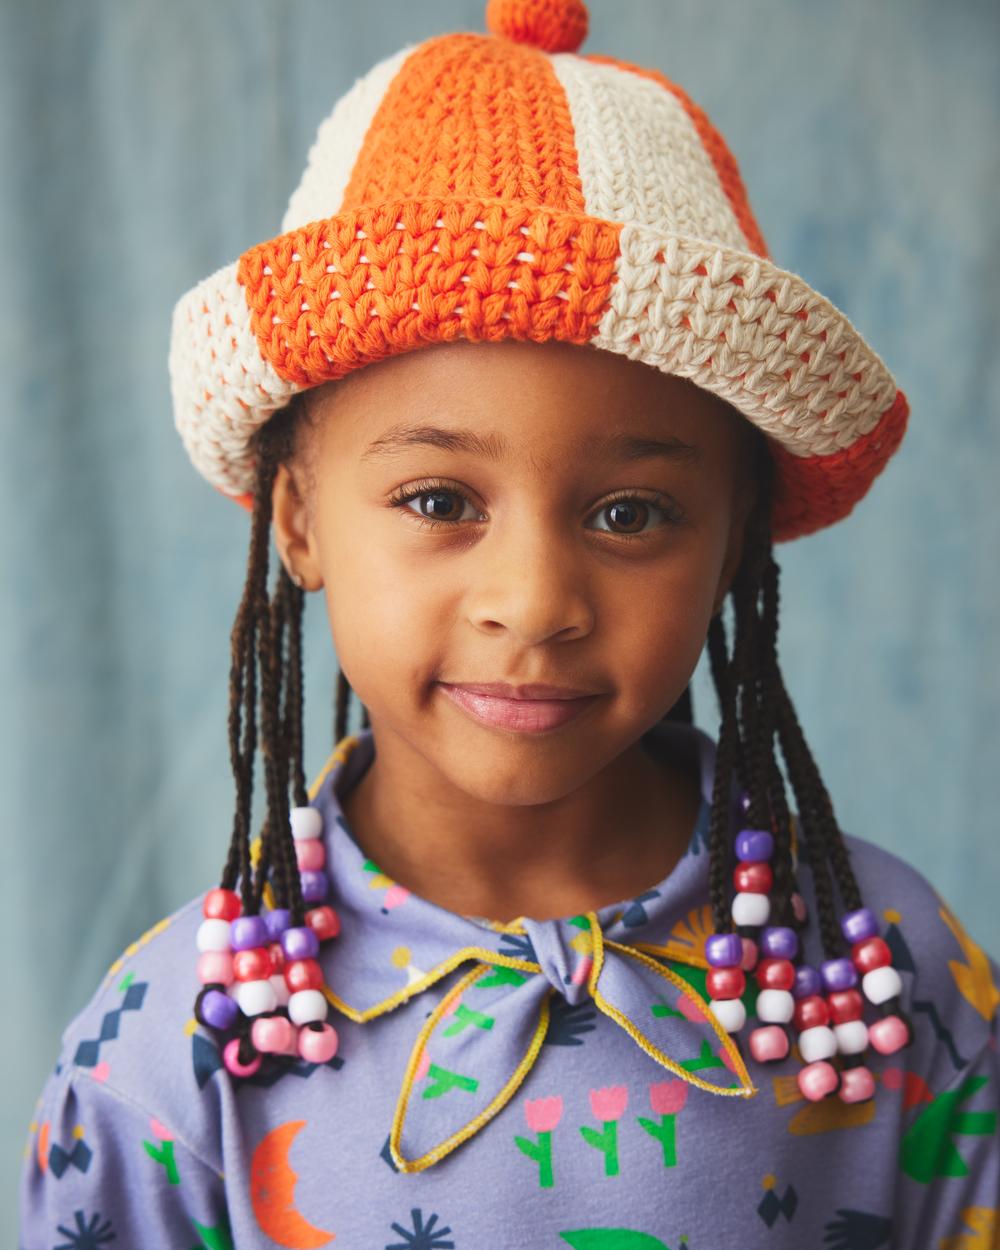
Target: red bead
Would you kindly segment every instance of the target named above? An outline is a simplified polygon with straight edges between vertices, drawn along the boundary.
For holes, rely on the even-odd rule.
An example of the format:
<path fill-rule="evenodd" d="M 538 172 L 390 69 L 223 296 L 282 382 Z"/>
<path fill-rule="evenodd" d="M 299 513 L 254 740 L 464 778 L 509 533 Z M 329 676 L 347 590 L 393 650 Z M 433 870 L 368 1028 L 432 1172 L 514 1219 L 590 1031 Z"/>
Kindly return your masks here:
<path fill-rule="evenodd" d="M 770 892 L 773 882 L 773 872 L 769 864 L 764 861 L 752 861 L 739 864 L 734 868 L 733 879 L 736 890 L 740 892 L 762 893 L 766 894 Z"/>
<path fill-rule="evenodd" d="M 317 961 L 313 959 L 305 959 L 289 962 L 284 969 L 284 975 L 285 983 L 292 993 L 303 990 L 312 989 L 317 990 L 321 989 L 324 983 L 323 973 Z"/>
<path fill-rule="evenodd" d="M 271 957 L 269 951 L 262 947 L 255 947 L 235 952 L 233 956 L 233 972 L 237 981 L 259 981 L 266 980 L 272 973 Z"/>
<path fill-rule="evenodd" d="M 809 1028 L 828 1025 L 830 1021 L 830 1011 L 827 1000 L 820 995 L 811 995 L 796 1001 L 794 1009 L 793 1022 L 796 1031 L 800 1033 Z"/>
<path fill-rule="evenodd" d="M 795 982 L 795 971 L 794 966 L 790 960 L 777 958 L 765 958 L 758 963 L 756 970 L 756 975 L 759 986 L 763 989 L 791 990 Z"/>
<path fill-rule="evenodd" d="M 831 992 L 827 997 L 831 1020 L 833 1024 L 841 1024 L 861 1019 L 863 1015 L 864 1000 L 860 992 L 854 988 Z"/>
<path fill-rule="evenodd" d="M 208 891 L 203 902 L 203 914 L 205 918 L 230 921 L 240 916 L 242 908 L 241 900 L 235 892 L 220 887 Z"/>
<path fill-rule="evenodd" d="M 272 974 L 281 974 L 285 965 L 285 957 L 280 942 L 271 942 L 267 948 L 271 961 Z"/>
<path fill-rule="evenodd" d="M 739 968 L 725 968 L 713 967 L 708 970 L 706 981 L 706 988 L 710 999 L 732 999 L 741 997 L 746 987 L 746 980 L 744 972 Z"/>
<path fill-rule="evenodd" d="M 306 911 L 305 918 L 306 925 L 315 932 L 320 941 L 335 937 L 340 933 L 339 917 L 333 908 L 328 905 L 323 905 Z"/>
<path fill-rule="evenodd" d="M 856 968 L 862 975 L 878 967 L 891 966 L 892 962 L 891 952 L 885 940 L 877 935 L 855 943 L 851 949 L 851 958 Z"/>
<path fill-rule="evenodd" d="M 903 1021 L 897 1016 L 891 1015 L 873 1022 L 869 1027 L 868 1040 L 875 1050 L 882 1054 L 892 1054 L 907 1045 L 910 1039 L 907 1027 Z"/>

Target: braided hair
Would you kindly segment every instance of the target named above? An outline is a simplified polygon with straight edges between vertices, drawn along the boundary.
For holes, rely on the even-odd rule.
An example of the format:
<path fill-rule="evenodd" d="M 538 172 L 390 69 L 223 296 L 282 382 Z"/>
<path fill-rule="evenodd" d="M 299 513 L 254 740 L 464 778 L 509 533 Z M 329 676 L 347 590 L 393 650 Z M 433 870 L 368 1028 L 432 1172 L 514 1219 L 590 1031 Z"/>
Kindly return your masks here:
<path fill-rule="evenodd" d="M 812 867 L 821 940 L 828 960 L 842 949 L 833 896 L 834 879 L 848 912 L 863 905 L 832 805 L 781 674 L 777 652 L 780 572 L 773 556 L 770 523 L 774 465 L 761 432 L 752 427 L 755 498 L 747 519 L 742 559 L 729 589 L 733 621 L 731 650 L 722 608 L 710 620 L 706 647 L 721 715 L 708 837 L 710 899 L 715 932 L 731 932 L 730 891 L 734 861 L 729 827 L 731 787 L 735 779 L 743 790 L 746 824 L 773 832 L 774 844 L 771 924 L 794 925 L 792 827 L 785 774 L 796 799 L 796 832 L 807 832 L 805 848 L 797 837 L 796 850 Z M 270 883 L 278 907 L 288 908 L 294 925 L 302 925 L 304 911 L 288 808 L 308 803 L 303 768 L 302 592 L 281 564 L 270 596 L 267 589 L 273 487 L 278 466 L 294 455 L 297 427 L 307 419 L 301 391 L 258 430 L 253 440 L 256 476 L 246 581 L 232 631 L 229 707 L 229 744 L 236 794 L 233 832 L 221 886 L 240 890 L 245 915 L 259 912 L 265 886 Z M 251 861 L 251 802 L 257 741 L 258 686 L 260 739 L 266 784 L 266 809 L 255 873 Z M 334 736 L 338 743 L 346 736 L 353 690 L 340 670 L 335 691 Z M 692 724 L 691 690 L 687 689 L 663 719 Z M 367 709 L 361 705 L 362 728 L 370 726 Z"/>

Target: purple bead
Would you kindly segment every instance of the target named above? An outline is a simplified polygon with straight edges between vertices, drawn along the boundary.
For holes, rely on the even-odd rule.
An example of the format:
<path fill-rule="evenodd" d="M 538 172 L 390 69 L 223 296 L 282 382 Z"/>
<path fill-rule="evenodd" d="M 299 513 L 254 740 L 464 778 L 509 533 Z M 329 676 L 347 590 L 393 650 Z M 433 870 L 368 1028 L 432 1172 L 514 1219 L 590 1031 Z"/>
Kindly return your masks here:
<path fill-rule="evenodd" d="M 791 928 L 778 926 L 764 928 L 760 936 L 760 947 L 763 954 L 769 957 L 788 960 L 793 960 L 798 953 L 799 945 L 797 934 Z"/>
<path fill-rule="evenodd" d="M 842 957 L 831 960 L 826 960 L 821 965 L 821 973 L 824 984 L 828 992 L 844 990 L 851 988 L 857 984 L 858 977 L 856 968 L 850 958 Z"/>
<path fill-rule="evenodd" d="M 281 936 L 280 940 L 283 951 L 287 960 L 291 961 L 315 958 L 319 951 L 319 939 L 314 931 L 308 927 L 293 927 L 286 930 Z"/>
<path fill-rule="evenodd" d="M 727 933 L 725 934 L 714 934 L 705 939 L 705 953 L 707 961 L 714 967 L 737 967 L 741 964 L 743 950 L 742 939 L 737 933 Z"/>
<path fill-rule="evenodd" d="M 820 994 L 822 990 L 822 979 L 818 970 L 811 965 L 803 964 L 795 968 L 795 983 L 792 989 L 793 996 L 797 999 L 809 997 Z"/>
<path fill-rule="evenodd" d="M 841 929 L 845 940 L 850 944 L 878 935 L 878 923 L 874 914 L 871 909 L 865 907 L 846 914 L 841 919 Z"/>
<path fill-rule="evenodd" d="M 240 1010 L 235 1000 L 219 990 L 212 989 L 205 993 L 201 1001 L 201 1014 L 205 1023 L 214 1028 L 223 1031 L 230 1029 L 235 1022 Z"/>
<path fill-rule="evenodd" d="M 268 911 L 264 916 L 265 922 L 270 940 L 274 942 L 279 941 L 282 933 L 290 927 L 291 921 L 291 914 L 288 909 L 278 908 Z"/>
<path fill-rule="evenodd" d="M 259 915 L 239 916 L 230 923 L 230 946 L 235 951 L 266 946 L 269 940 L 268 929 L 264 919 Z"/>
<path fill-rule="evenodd" d="M 743 862 L 754 862 L 770 860 L 773 854 L 774 846 L 773 836 L 769 831 L 746 828 L 739 831 L 735 841 L 735 848 L 738 859 Z"/>
<path fill-rule="evenodd" d="M 329 883 L 327 874 L 323 869 L 302 871 L 300 875 L 303 901 L 312 904 L 321 903 L 327 898 Z"/>

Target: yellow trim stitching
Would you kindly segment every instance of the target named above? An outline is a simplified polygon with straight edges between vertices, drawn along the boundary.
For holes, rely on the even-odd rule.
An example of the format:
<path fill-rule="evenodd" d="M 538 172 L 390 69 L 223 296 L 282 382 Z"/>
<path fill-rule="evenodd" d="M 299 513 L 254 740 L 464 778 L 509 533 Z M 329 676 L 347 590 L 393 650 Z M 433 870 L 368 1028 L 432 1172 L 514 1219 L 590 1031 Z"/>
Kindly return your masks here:
<path fill-rule="evenodd" d="M 650 943 L 636 942 L 630 949 L 641 951 L 671 959 L 689 966 L 706 969 L 710 966 L 704 956 L 694 954 L 688 946 L 668 942 L 662 945 Z"/>
<path fill-rule="evenodd" d="M 720 1088 L 682 1067 L 652 1042 L 622 1012 L 607 1001 L 597 988 L 597 983 L 603 963 L 605 946 L 631 958 L 648 967 L 705 1009 L 706 1003 L 690 984 L 671 970 L 660 965 L 637 950 L 603 938 L 596 914 L 588 911 L 587 915 L 594 938 L 594 960 L 590 973 L 588 988 L 598 1008 L 624 1028 L 637 1044 L 659 1063 L 690 1084 L 714 1094 L 724 1096 L 751 1097 L 760 1091 L 753 1085 L 741 1055 L 729 1036 L 710 1010 L 705 1011 L 706 1021 L 718 1035 L 733 1062 L 741 1084 L 740 1088 Z"/>
<path fill-rule="evenodd" d="M 328 1002 L 354 1022 L 362 1023 L 392 1010 L 417 994 L 428 988 L 468 959 L 475 959 L 487 964 L 503 966 L 530 973 L 540 973 L 542 969 L 539 963 L 501 954 L 481 947 L 466 947 L 456 952 L 421 978 L 370 1007 L 363 1010 L 352 1008 L 337 996 L 324 981 L 322 991 Z"/>
<path fill-rule="evenodd" d="M 405 1173 L 414 1173 L 430 1167 L 473 1135 L 508 1103 L 534 1062 L 548 1026 L 550 987 L 542 999 L 538 1023 L 526 1052 L 507 1081 L 490 1103 L 461 1129 L 457 1130 L 443 1142 L 415 1160 L 407 1160 L 401 1154 L 400 1141 L 416 1071 L 426 1039 L 441 1020 L 452 1001 L 490 969 L 490 965 L 484 964 L 471 970 L 446 994 L 420 1029 L 409 1058 L 392 1123 L 389 1140 L 390 1153 L 398 1169 Z"/>

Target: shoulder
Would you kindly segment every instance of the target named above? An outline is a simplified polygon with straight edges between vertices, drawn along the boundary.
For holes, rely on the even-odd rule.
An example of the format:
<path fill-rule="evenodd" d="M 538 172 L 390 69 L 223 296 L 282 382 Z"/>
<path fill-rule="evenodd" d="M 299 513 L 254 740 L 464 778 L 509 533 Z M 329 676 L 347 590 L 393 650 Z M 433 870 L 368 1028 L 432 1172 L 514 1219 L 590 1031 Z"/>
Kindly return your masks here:
<path fill-rule="evenodd" d="M 91 1082 L 119 1102 L 130 1104 L 136 1113 L 171 1125 L 199 1145 L 206 1158 L 218 1158 L 218 1126 L 217 1083 L 207 1080 L 219 1066 L 217 1051 L 193 1017 L 193 1005 L 198 993 L 196 934 L 202 919 L 200 895 L 152 926 L 115 959 L 87 1003 L 63 1031 L 55 1076 L 74 1083 Z"/>
<path fill-rule="evenodd" d="M 903 984 L 901 1002 L 913 1028 L 913 1046 L 907 1050 L 907 1066 L 937 1085 L 954 1076 L 983 1051 L 995 1047 L 1000 986 L 1000 964 L 968 934 L 962 922 L 927 877 L 905 859 L 859 836 L 844 834 L 844 840 L 864 904 L 874 911 Z"/>

